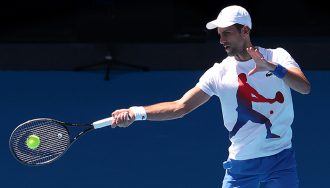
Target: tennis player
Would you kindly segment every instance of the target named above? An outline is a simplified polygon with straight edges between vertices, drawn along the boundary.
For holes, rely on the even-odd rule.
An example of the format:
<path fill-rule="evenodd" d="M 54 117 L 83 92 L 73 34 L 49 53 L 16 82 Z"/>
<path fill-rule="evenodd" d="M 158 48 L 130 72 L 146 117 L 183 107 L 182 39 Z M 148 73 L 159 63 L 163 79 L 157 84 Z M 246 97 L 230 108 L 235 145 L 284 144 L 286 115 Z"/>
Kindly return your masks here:
<path fill-rule="evenodd" d="M 228 159 L 223 164 L 225 171 L 222 188 L 229 188 L 237 187 L 246 188 L 256 188 L 260 186 L 260 182 L 264 182 L 267 188 L 295 188 L 299 186 L 294 150 L 292 146 L 292 131 L 291 127 L 294 117 L 291 89 L 303 94 L 309 94 L 311 85 L 299 66 L 287 51 L 283 48 L 269 49 L 252 45 L 250 38 L 250 32 L 252 28 L 251 18 L 247 10 L 240 6 L 233 5 L 223 8 L 217 18 L 206 25 L 207 29 L 217 29 L 221 44 L 228 55 L 222 62 L 216 63 L 201 76 L 197 84 L 179 99 L 175 101 L 160 103 L 148 106 L 133 106 L 127 109 L 120 109 L 113 112 L 114 121 L 112 127 L 127 127 L 135 121 L 144 120 L 152 120 L 157 121 L 181 118 L 209 100 L 214 95 L 220 98 L 224 123 L 229 132 L 229 138 L 231 142 Z M 281 93 L 281 101 L 275 98 L 276 93 Z"/>

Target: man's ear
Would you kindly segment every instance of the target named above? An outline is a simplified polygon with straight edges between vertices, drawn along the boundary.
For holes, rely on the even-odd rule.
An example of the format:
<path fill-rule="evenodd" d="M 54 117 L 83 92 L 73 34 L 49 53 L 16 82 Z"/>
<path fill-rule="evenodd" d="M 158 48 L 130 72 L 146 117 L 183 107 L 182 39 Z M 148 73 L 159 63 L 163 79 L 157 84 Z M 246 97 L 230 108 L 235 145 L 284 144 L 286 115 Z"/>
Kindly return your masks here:
<path fill-rule="evenodd" d="M 247 26 L 243 26 L 242 29 L 242 33 L 246 35 L 249 35 L 250 31 L 249 27 Z"/>

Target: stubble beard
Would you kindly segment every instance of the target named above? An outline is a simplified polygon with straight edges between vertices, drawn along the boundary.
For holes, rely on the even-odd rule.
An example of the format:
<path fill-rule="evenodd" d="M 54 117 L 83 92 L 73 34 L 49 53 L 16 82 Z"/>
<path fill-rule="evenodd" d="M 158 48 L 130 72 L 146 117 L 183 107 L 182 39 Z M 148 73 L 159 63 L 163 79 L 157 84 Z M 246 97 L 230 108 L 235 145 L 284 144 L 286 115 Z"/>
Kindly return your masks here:
<path fill-rule="evenodd" d="M 227 55 L 230 56 L 237 56 L 243 53 L 244 49 L 235 48 L 231 48 L 230 50 L 229 48 L 229 51 L 226 50 Z"/>

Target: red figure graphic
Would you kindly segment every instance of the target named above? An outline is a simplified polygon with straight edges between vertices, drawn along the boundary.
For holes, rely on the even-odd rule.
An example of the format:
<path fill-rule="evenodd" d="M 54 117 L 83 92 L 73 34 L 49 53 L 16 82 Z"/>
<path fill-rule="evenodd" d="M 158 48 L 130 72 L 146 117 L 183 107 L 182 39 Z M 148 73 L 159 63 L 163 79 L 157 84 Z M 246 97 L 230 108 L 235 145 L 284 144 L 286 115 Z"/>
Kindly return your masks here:
<path fill-rule="evenodd" d="M 265 126 L 267 130 L 267 134 L 266 138 L 278 138 L 281 137 L 277 135 L 272 133 L 271 132 L 270 128 L 272 125 L 269 119 L 260 113 L 252 109 L 252 102 L 267 102 L 271 104 L 275 102 L 283 103 L 284 102 L 284 98 L 282 93 L 281 92 L 277 92 L 274 99 L 268 99 L 261 95 L 252 87 L 247 83 L 247 79 L 246 74 L 242 73 L 238 75 L 238 80 L 239 84 L 236 97 L 237 97 L 237 102 L 238 106 L 237 108 L 238 116 L 237 121 L 232 130 L 229 134 L 230 138 L 231 138 L 238 132 L 240 128 L 246 124 L 249 120 L 255 123 L 265 124 Z"/>

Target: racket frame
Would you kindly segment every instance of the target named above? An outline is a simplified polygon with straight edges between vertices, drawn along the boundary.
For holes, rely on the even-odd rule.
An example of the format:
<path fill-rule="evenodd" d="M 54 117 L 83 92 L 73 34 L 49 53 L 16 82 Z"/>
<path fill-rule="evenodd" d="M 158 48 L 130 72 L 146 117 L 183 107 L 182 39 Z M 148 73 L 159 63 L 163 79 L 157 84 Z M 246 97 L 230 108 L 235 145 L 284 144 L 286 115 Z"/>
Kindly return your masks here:
<path fill-rule="evenodd" d="M 13 130 L 10 136 L 9 142 L 9 146 L 11 153 L 17 161 L 18 161 L 22 164 L 29 166 L 40 166 L 51 163 L 62 157 L 64 155 L 74 142 L 75 142 L 82 136 L 91 131 L 95 129 L 93 125 L 91 124 L 80 124 L 64 122 L 50 118 L 35 118 L 37 119 L 32 119 L 20 124 Z M 20 128 L 25 124 L 30 123 L 34 121 L 43 121 L 41 120 L 47 121 L 51 121 L 56 123 L 62 126 L 67 132 L 69 136 L 69 142 L 67 145 L 66 149 L 60 154 L 54 158 L 44 162 L 37 164 L 33 164 L 27 163 L 19 159 L 19 158 L 12 148 L 13 136 L 15 134 L 16 130 Z M 87 128 L 80 132 L 74 136 L 73 137 L 71 133 L 69 130 L 70 127 L 78 127 L 80 128 L 87 127 Z"/>

